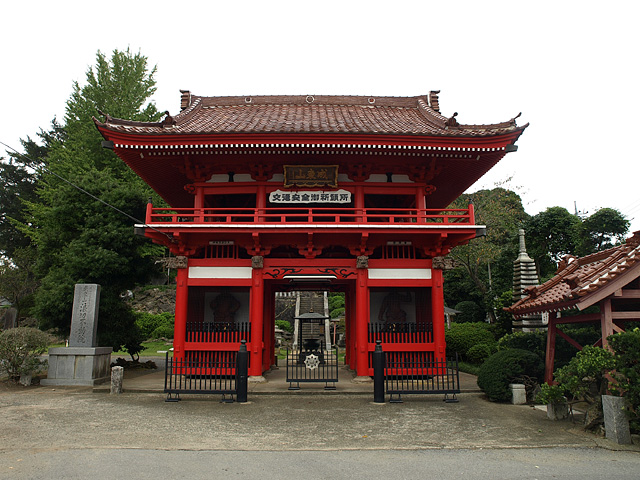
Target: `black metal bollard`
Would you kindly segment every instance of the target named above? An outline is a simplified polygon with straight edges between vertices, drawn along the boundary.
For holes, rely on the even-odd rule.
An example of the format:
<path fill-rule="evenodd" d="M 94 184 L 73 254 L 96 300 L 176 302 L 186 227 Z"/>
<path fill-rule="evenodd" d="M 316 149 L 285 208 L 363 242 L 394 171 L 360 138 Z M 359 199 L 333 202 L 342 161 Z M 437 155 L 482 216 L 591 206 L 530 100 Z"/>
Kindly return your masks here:
<path fill-rule="evenodd" d="M 237 355 L 236 368 L 236 379 L 237 401 L 241 403 L 247 402 L 248 384 L 248 358 L 249 354 L 246 345 L 246 340 L 243 339 Z"/>
<path fill-rule="evenodd" d="M 381 340 L 377 340 L 372 360 L 374 373 L 374 403 L 385 403 L 384 379 L 385 359 L 384 353 L 381 346 Z"/>

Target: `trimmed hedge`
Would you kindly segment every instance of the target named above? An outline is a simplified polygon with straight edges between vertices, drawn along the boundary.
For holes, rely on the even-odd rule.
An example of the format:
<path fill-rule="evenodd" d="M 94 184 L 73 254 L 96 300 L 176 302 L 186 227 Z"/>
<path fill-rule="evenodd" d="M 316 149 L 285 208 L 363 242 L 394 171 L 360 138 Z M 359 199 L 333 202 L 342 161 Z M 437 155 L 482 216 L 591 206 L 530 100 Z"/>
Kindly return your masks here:
<path fill-rule="evenodd" d="M 468 361 L 477 365 L 481 364 L 490 356 L 496 351 L 496 346 L 494 344 L 480 343 L 482 344 L 477 344 L 471 347 L 467 352 L 466 358 Z"/>
<path fill-rule="evenodd" d="M 515 349 L 520 349 L 529 351 L 537 354 L 540 358 L 544 359 L 545 355 L 547 335 L 546 331 L 537 331 L 533 332 L 516 332 L 508 334 L 498 340 L 498 350 Z"/>
<path fill-rule="evenodd" d="M 135 312 L 135 326 L 139 329 L 142 339 L 145 340 L 157 338 L 173 338 L 174 324 L 174 315 L 170 313 L 152 314 L 144 312 Z"/>
<path fill-rule="evenodd" d="M 635 433 L 640 432 L 640 328 L 635 329 L 608 337 L 609 345 L 614 349 L 616 372 L 614 375 L 615 382 L 613 388 L 615 388 L 627 398 L 630 407 L 629 412 L 631 431 Z"/>
<path fill-rule="evenodd" d="M 455 316 L 455 321 L 459 323 L 476 323 L 483 322 L 485 315 L 485 313 L 481 307 L 476 303 L 472 301 L 466 300 L 468 301 L 462 301 L 455 305 L 454 309 L 461 312 Z"/>
<path fill-rule="evenodd" d="M 453 356 L 457 353 L 466 360 L 469 349 L 479 344 L 494 345 L 495 341 L 489 325 L 483 322 L 476 322 L 474 323 L 452 323 L 450 328 L 445 331 L 446 348 L 447 356 Z"/>
<path fill-rule="evenodd" d="M 521 349 L 506 349 L 499 351 L 488 358 L 480 368 L 477 381 L 479 387 L 486 393 L 490 400 L 495 401 L 509 401 L 511 397 L 511 392 L 509 388 L 509 384 L 514 383 L 518 383 L 520 378 L 527 376 L 541 381 L 544 373 L 544 363 L 537 354 Z"/>

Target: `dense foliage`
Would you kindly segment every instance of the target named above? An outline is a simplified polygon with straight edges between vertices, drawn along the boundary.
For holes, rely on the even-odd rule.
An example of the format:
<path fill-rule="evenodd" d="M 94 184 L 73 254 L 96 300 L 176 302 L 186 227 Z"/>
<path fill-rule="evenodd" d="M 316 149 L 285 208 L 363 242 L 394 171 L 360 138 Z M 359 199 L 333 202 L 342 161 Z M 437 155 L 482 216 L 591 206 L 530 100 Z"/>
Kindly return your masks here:
<path fill-rule="evenodd" d="M 509 386 L 512 383 L 525 383 L 523 378 L 528 377 L 541 382 L 544 372 L 544 364 L 538 355 L 526 350 L 518 349 L 506 349 L 499 351 L 488 358 L 480 368 L 477 381 L 478 385 L 486 394 L 491 401 L 508 401 L 511 397 L 511 392 Z"/>
<path fill-rule="evenodd" d="M 495 339 L 489 328 L 489 325 L 483 322 L 476 323 L 453 323 L 450 328 L 445 331 L 446 349 L 448 357 L 453 357 L 457 353 L 463 360 L 467 360 L 467 355 L 470 349 L 476 345 L 483 344 L 491 346 L 495 344 Z"/>
<path fill-rule="evenodd" d="M 7 374 L 10 380 L 17 381 L 21 375 L 30 375 L 38 372 L 47 362 L 40 360 L 40 355 L 46 351 L 51 339 L 49 335 L 35 328 L 25 327 L 18 327 L 0 332 L 0 370 L 4 370 Z"/>
<path fill-rule="evenodd" d="M 67 102 L 65 118 L 59 134 L 51 137 L 44 151 L 38 180 L 37 197 L 28 202 L 20 228 L 29 238 L 37 253 L 35 271 L 41 283 L 36 293 L 34 312 L 43 328 L 53 328 L 64 334 L 69 333 L 74 283 L 97 283 L 102 285 L 98 342 L 118 350 L 123 346 L 132 354 L 139 350 L 140 334 L 134 326 L 134 316 L 119 298 L 121 292 L 147 280 L 156 271 L 152 257 L 160 251 L 143 238 L 134 235 L 133 220 L 105 204 L 111 205 L 134 218 L 144 218 L 146 202 L 153 192 L 114 153 L 101 147 L 102 137 L 95 127 L 92 117 L 101 111 L 120 118 L 154 121 L 161 117 L 149 99 L 155 90 L 155 67 L 149 71 L 146 58 L 139 54 L 116 50 L 109 59 L 98 51 L 96 66 L 88 69 L 84 86 L 74 82 L 72 95 Z"/>
<path fill-rule="evenodd" d="M 614 382 L 611 388 L 614 393 L 620 394 L 626 397 L 630 407 L 629 413 L 631 428 L 636 433 L 640 432 L 640 329 L 637 328 L 623 333 L 616 334 L 608 338 L 608 341 L 615 354 L 615 365 Z"/>
<path fill-rule="evenodd" d="M 166 313 L 155 314 L 144 312 L 135 312 L 135 327 L 139 330 L 141 338 L 144 340 L 164 338 L 168 339 L 173 338 L 174 326 L 174 315 L 170 313 Z"/>

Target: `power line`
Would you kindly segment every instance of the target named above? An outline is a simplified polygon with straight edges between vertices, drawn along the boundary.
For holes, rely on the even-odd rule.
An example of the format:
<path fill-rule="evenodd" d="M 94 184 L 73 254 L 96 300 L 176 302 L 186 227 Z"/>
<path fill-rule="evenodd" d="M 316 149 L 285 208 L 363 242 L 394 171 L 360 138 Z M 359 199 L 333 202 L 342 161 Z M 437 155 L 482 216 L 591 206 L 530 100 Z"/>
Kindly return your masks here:
<path fill-rule="evenodd" d="M 21 153 L 12 147 L 1 141 L 0 144 L 11 150 L 16 154 L 34 163 L 39 164 L 42 169 L 48 173 L 56 177 L 79 191 L 130 219 L 146 228 L 149 228 L 165 236 L 173 243 L 176 241 L 169 235 L 157 229 L 134 217 L 114 206 L 90 193 L 79 186 L 66 179 L 58 174 L 47 168 L 41 160 L 35 161 L 27 155 Z"/>

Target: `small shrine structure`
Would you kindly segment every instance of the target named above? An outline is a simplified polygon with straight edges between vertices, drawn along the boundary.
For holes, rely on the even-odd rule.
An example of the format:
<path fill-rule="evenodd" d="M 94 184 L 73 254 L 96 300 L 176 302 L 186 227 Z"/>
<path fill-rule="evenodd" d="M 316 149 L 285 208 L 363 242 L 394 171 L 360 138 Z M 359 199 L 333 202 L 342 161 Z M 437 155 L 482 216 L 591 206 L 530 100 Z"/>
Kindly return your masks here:
<path fill-rule="evenodd" d="M 515 147 L 515 143 L 527 126 L 517 126 L 515 118 L 499 124 L 465 125 L 441 113 L 437 91 L 415 97 L 345 96 L 271 96 L 203 97 L 182 90 L 180 112 L 153 124 L 109 117 L 94 122 L 110 148 L 164 199 L 166 205 L 148 205 L 144 224 L 136 225 L 137 232 L 168 248 L 176 258 L 177 276 L 174 357 L 202 362 L 221 351 L 237 350 L 245 339 L 250 353 L 249 376 L 259 377 L 272 366 L 275 344 L 275 293 L 296 290 L 345 292 L 346 362 L 360 377 L 372 376 L 371 355 L 379 339 L 386 351 L 415 352 L 426 360 L 445 359 L 445 323 L 443 292 L 443 259 L 455 245 L 464 244 L 485 230 L 475 223 L 473 208 L 448 209 L 452 202 Z"/>
<path fill-rule="evenodd" d="M 599 324 L 601 331 L 601 337 L 595 345 L 607 347 L 607 337 L 615 333 L 624 331 L 628 323 L 640 321 L 640 230 L 622 245 L 580 258 L 565 256 L 559 266 L 556 276 L 541 285 L 530 287 L 525 290 L 526 296 L 507 309 L 517 318 L 536 314 L 549 313 L 545 367 L 545 381 L 551 385 L 553 378 L 553 371 L 555 356 L 556 338 L 560 336 L 579 350 L 584 347 L 561 330 L 561 325 L 576 324 Z M 594 305 L 600 310 L 596 313 L 579 313 Z M 567 315 L 568 311 L 577 315 Z"/>

